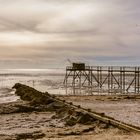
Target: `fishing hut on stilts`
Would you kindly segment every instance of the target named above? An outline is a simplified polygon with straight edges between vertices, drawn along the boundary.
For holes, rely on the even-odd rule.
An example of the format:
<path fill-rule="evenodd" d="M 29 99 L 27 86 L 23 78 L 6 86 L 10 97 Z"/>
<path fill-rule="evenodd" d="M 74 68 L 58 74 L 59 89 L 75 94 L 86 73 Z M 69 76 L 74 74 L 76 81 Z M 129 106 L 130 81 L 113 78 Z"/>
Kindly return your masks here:
<path fill-rule="evenodd" d="M 71 66 L 67 66 L 66 68 L 66 72 L 64 80 L 64 85 L 66 90 L 66 94 L 80 95 L 89 94 L 87 95 L 100 94 L 98 95 L 107 94 L 111 95 L 114 94 L 120 94 L 124 95 L 129 94 L 140 94 L 140 67 L 131 67 L 107 66 L 86 66 L 86 64 L 84 63 L 72 63 Z"/>
<path fill-rule="evenodd" d="M 66 88 L 66 94 L 68 94 L 68 89 L 72 89 L 71 90 L 70 92 L 75 95 L 79 95 L 84 93 L 81 91 L 85 90 L 83 91 L 88 91 L 88 94 L 91 90 L 92 86 L 91 71 L 90 67 L 85 65 L 85 63 L 72 63 L 72 66 L 67 66 L 66 69 L 66 73 L 64 81 L 64 84 Z"/>

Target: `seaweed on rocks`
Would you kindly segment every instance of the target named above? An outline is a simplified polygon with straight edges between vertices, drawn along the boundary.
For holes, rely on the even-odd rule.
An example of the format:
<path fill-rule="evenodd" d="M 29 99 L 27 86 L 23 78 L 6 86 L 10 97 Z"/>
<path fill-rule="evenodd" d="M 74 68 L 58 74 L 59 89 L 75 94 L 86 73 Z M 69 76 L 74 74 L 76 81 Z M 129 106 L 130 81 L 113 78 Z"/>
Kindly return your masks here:
<path fill-rule="evenodd" d="M 26 101 L 30 101 L 31 104 L 48 104 L 53 102 L 53 99 L 51 99 L 49 94 L 47 92 L 43 93 L 39 91 L 38 91 L 35 89 L 31 87 L 18 83 L 17 83 L 12 87 L 16 89 L 16 90 L 15 94 L 19 96 L 20 96 L 21 99 Z"/>
<path fill-rule="evenodd" d="M 56 98 L 52 98 L 51 95 L 46 92 L 47 93 L 43 93 L 38 91 L 31 87 L 17 83 L 13 88 L 17 89 L 16 90 L 15 94 L 19 96 L 22 100 L 29 101 L 30 105 L 19 106 L 19 110 L 25 112 L 28 110 L 29 111 L 33 111 L 33 110 L 37 111 L 37 107 L 40 108 L 38 107 L 46 108 L 46 111 L 56 111 L 56 115 L 52 117 L 54 118 L 58 118 L 66 122 L 66 126 L 67 125 L 71 126 L 77 124 L 75 123 L 87 124 L 91 123 L 94 119 L 90 116 L 91 115 L 85 114 L 72 108 L 71 106 L 65 105 L 65 103 L 57 100 L 54 99 Z"/>
<path fill-rule="evenodd" d="M 20 99 L 27 102 L 26 104 L 22 105 L 23 104 L 19 105 L 17 105 L 15 106 L 19 108 L 18 111 L 18 112 L 22 112 L 23 110 L 23 112 L 42 111 L 56 111 L 62 108 L 63 108 L 64 105 L 65 104 L 54 99 L 53 95 L 52 97 L 48 92 L 43 93 L 43 92 L 38 91 L 35 89 L 26 85 L 20 84 L 21 83 L 17 83 L 13 86 L 14 90 L 15 88 L 16 90 L 15 94 L 21 97 L 20 98 Z"/>
<path fill-rule="evenodd" d="M 15 94 L 19 96 L 23 100 L 28 101 L 28 104 L 21 106 L 23 105 L 19 105 L 19 112 L 38 111 L 54 111 L 55 113 L 55 115 L 51 118 L 54 119 L 59 119 L 64 122 L 66 126 L 72 126 L 78 124 L 76 123 L 87 125 L 94 123 L 97 125 L 98 124 L 98 120 L 95 119 L 87 113 L 82 112 L 78 109 L 75 109 L 71 106 L 72 102 L 70 105 L 66 105 L 66 103 L 54 97 L 47 92 L 45 93 L 40 92 L 33 88 L 19 83 L 12 87 L 16 89 L 16 90 Z M 99 122 L 99 124 L 103 124 L 105 123 Z"/>

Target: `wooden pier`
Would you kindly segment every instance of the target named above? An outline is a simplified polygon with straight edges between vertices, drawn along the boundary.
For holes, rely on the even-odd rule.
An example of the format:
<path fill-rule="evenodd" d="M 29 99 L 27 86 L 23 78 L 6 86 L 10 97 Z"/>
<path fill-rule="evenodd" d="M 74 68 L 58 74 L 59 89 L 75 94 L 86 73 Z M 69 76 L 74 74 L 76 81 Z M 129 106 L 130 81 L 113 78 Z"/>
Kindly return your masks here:
<path fill-rule="evenodd" d="M 73 63 L 72 66 L 67 66 L 66 69 L 66 73 L 64 81 L 64 84 L 66 89 L 66 93 L 69 94 L 79 95 L 82 94 L 107 94 L 139 94 L 140 92 L 140 67 L 131 67 L 107 66 L 109 67 L 103 66 L 87 66 L 83 63 Z"/>

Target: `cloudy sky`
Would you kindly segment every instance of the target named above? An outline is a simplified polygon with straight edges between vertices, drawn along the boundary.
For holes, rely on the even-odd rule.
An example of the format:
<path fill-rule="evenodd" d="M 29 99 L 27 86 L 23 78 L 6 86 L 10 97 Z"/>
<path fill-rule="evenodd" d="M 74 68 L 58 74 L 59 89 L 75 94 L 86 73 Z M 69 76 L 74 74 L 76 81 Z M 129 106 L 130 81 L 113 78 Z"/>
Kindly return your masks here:
<path fill-rule="evenodd" d="M 90 65 L 139 65 L 140 63 L 140 0 L 0 0 L 0 68 L 61 68 L 68 64 L 67 59 L 78 62 L 85 62 Z"/>

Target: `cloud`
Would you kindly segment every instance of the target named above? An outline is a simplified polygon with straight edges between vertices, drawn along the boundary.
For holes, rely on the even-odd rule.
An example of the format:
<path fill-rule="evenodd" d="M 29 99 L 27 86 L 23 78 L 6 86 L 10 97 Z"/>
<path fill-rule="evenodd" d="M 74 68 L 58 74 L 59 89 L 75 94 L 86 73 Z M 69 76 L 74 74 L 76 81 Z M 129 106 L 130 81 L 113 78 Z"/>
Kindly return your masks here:
<path fill-rule="evenodd" d="M 53 66 L 57 66 L 68 58 L 72 59 L 73 61 L 77 60 L 88 61 L 92 64 L 102 64 L 103 61 L 112 64 L 114 60 L 114 62 L 121 63 L 127 63 L 126 61 L 132 62 L 128 64 L 139 63 L 139 46 L 140 42 L 139 38 L 140 34 L 140 27 L 139 29 L 140 21 L 140 11 L 139 9 L 140 1 L 136 0 L 129 0 L 125 1 L 119 0 L 108 0 L 104 1 L 92 0 L 70 0 L 72 1 L 64 0 L 20 0 L 0 0 L 0 67 L 7 67 L 8 63 L 12 67 L 13 62 L 15 67 L 20 67 L 23 62 L 23 67 L 28 68 L 35 67 L 39 68 Z"/>

